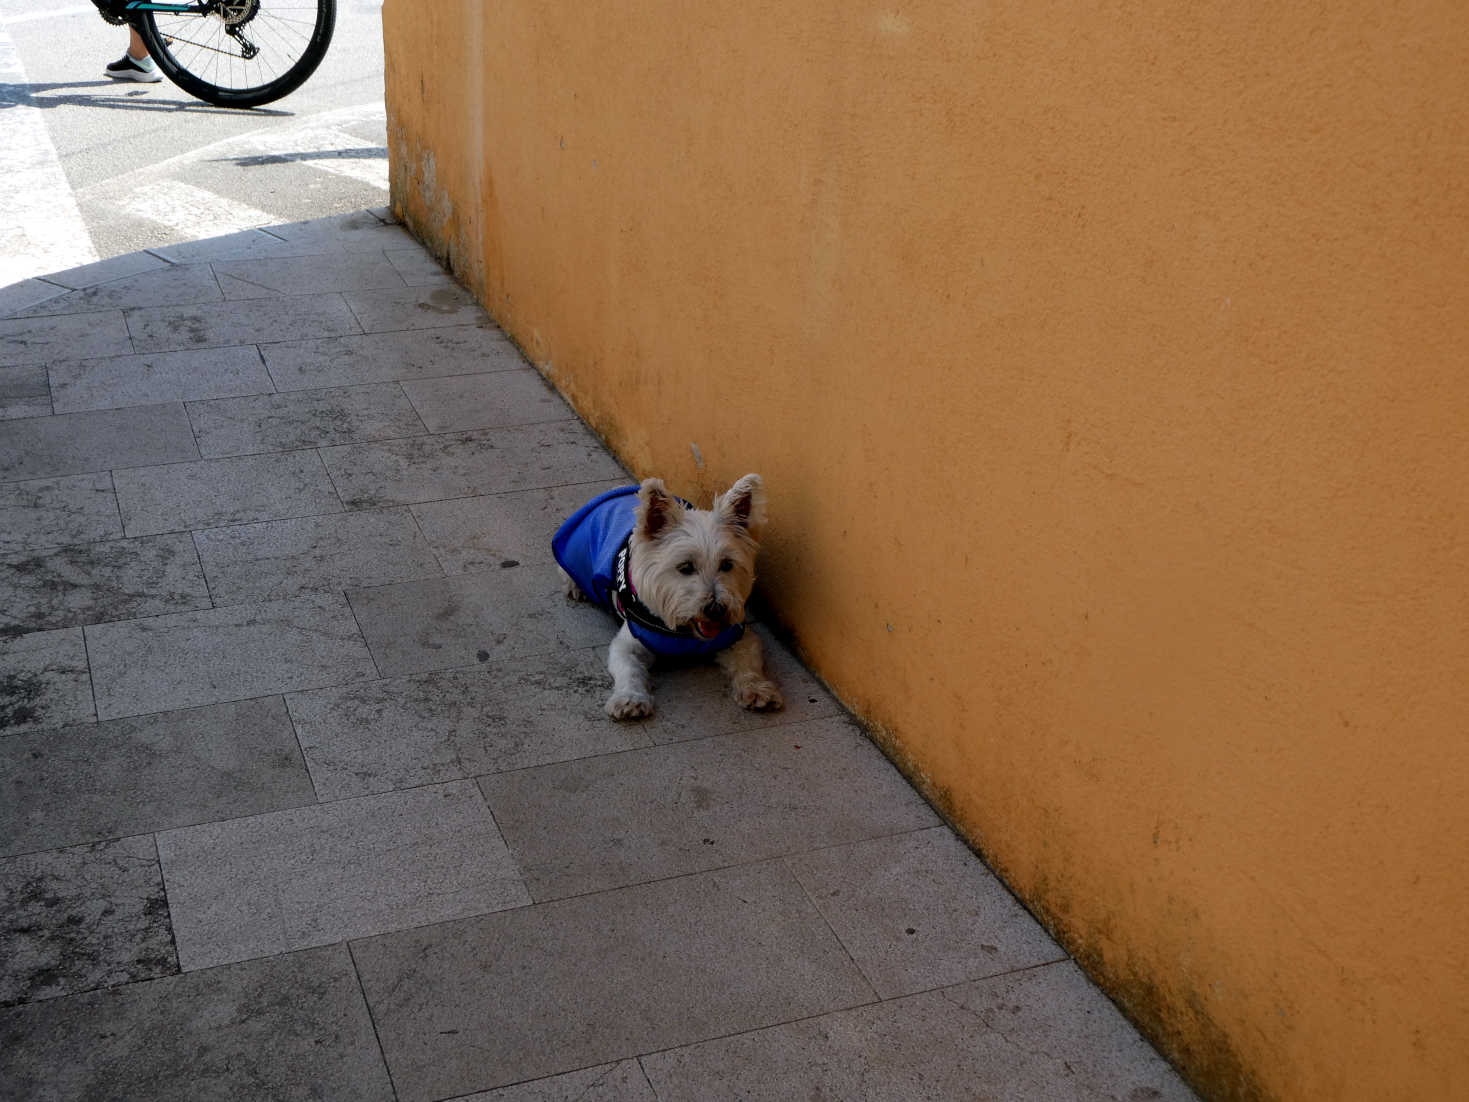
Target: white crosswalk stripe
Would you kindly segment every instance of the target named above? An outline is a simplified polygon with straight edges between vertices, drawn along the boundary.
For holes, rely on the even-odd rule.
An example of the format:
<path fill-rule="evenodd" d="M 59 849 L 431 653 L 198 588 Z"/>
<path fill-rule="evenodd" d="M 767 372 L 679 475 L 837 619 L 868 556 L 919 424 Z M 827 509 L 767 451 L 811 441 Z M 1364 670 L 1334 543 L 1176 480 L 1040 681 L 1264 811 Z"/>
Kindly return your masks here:
<path fill-rule="evenodd" d="M 251 144 L 263 153 L 298 160 L 321 170 L 355 179 L 386 191 L 388 187 L 388 167 L 385 149 L 367 146 L 355 135 L 333 126 L 309 126 L 289 131 L 266 131 L 250 136 Z"/>
<path fill-rule="evenodd" d="M 0 91 L 0 179 L 5 180 L 6 196 L 0 207 L 0 288 L 34 276 L 78 266 L 97 259 L 95 248 L 52 142 L 40 109 L 21 91 Z M 0 28 L 0 84 L 19 90 L 27 85 L 26 73 L 10 36 Z"/>
<path fill-rule="evenodd" d="M 265 211 L 226 199 L 210 191 L 177 180 L 161 179 L 140 186 L 120 199 L 116 205 L 129 213 L 168 227 L 188 227 L 193 236 L 201 238 L 223 235 L 240 230 L 280 222 L 279 218 Z"/>

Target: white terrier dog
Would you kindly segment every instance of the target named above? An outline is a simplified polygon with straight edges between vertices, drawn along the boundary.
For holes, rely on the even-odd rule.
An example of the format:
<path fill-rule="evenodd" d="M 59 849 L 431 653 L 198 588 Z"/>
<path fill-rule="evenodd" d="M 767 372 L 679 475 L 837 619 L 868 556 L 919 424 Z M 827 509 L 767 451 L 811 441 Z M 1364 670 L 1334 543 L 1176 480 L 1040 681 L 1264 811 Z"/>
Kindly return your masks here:
<path fill-rule="evenodd" d="M 712 655 L 729 678 L 734 697 L 743 707 L 759 710 L 782 708 L 780 689 L 765 673 L 760 639 L 744 630 L 745 605 L 755 580 L 754 565 L 766 513 L 764 484 L 757 474 L 747 474 L 714 500 L 711 510 L 698 510 L 670 494 L 656 477 L 600 495 L 566 520 L 553 539 L 553 552 L 567 580 L 566 595 L 573 600 L 591 600 L 606 607 L 623 621 L 607 655 L 614 686 L 604 708 L 613 719 L 631 719 L 650 715 L 654 709 L 650 672 L 655 656 Z"/>

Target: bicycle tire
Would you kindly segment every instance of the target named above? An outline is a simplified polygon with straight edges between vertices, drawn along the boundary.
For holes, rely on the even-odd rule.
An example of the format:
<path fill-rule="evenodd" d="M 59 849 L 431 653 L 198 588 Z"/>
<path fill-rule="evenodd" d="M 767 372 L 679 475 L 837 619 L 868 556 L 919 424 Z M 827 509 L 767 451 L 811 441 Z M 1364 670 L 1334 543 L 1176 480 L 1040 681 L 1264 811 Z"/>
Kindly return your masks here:
<path fill-rule="evenodd" d="M 259 53 L 252 59 L 243 58 L 239 41 L 227 33 L 224 20 L 217 12 L 202 16 L 144 12 L 134 16 L 134 25 L 162 74 L 188 94 L 216 106 L 247 108 L 273 102 L 296 90 L 316 70 L 326 53 L 335 29 L 336 0 L 256 0 L 240 29 L 246 38 L 258 45 Z"/>

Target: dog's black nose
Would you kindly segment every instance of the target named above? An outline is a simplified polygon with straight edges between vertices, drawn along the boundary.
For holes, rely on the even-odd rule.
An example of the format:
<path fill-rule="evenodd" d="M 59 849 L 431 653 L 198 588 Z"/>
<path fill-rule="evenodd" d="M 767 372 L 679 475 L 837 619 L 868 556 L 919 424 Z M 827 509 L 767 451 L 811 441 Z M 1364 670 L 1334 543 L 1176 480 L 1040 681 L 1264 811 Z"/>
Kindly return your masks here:
<path fill-rule="evenodd" d="M 724 606 L 716 600 L 710 600 L 705 605 L 701 611 L 703 616 L 707 619 L 719 622 L 726 618 L 727 612 Z"/>

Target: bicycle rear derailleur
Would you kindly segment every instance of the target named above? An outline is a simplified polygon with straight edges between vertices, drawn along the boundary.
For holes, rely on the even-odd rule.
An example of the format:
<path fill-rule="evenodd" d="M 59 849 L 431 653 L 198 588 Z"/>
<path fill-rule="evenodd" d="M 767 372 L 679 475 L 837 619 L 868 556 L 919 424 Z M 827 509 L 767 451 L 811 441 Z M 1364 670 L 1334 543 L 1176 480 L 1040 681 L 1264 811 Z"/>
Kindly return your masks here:
<path fill-rule="evenodd" d="M 236 40 L 240 47 L 241 55 L 246 61 L 254 58 L 259 52 L 259 48 L 251 41 L 245 37 L 242 28 L 252 20 L 258 12 L 260 0 L 220 0 L 214 7 L 225 24 L 226 33 Z"/>

